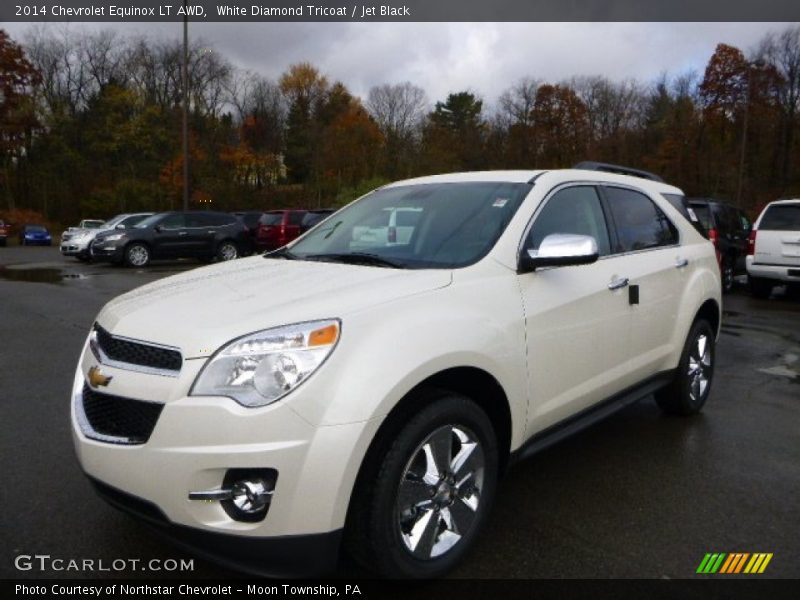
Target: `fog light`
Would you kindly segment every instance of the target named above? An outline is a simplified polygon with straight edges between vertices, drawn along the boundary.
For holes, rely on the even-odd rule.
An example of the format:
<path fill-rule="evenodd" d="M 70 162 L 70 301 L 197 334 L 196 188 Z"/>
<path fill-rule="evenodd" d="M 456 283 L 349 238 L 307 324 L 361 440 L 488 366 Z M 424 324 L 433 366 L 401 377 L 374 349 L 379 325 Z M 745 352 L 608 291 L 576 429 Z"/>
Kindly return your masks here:
<path fill-rule="evenodd" d="M 228 516 L 237 521 L 254 522 L 263 520 L 269 508 L 277 479 L 277 471 L 273 469 L 231 469 L 226 472 L 221 489 L 189 492 L 189 500 L 218 501 Z"/>

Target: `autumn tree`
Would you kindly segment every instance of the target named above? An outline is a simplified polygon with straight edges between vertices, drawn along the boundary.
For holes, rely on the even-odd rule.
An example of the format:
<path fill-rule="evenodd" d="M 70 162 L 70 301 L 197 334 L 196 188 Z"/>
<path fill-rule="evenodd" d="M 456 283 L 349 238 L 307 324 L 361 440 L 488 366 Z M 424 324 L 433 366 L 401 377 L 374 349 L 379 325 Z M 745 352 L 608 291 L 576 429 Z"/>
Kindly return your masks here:
<path fill-rule="evenodd" d="M 536 150 L 534 133 L 533 112 L 537 91 L 542 82 L 531 78 L 523 78 L 500 95 L 497 125 L 494 129 L 495 133 L 506 132 L 505 149 L 505 161 L 507 165 L 519 168 L 527 168 L 534 163 Z"/>
<path fill-rule="evenodd" d="M 561 84 L 554 85 L 546 84 L 538 88 L 533 109 L 534 135 L 537 143 L 535 159 L 535 168 L 563 168 L 583 159 L 586 154 L 589 130 L 588 125 L 587 108 L 572 88 Z"/>
<path fill-rule="evenodd" d="M 37 126 L 37 121 L 33 97 L 34 89 L 41 81 L 41 76 L 25 55 L 21 46 L 13 41 L 4 30 L 0 29 L 0 149 L 3 167 L 2 182 L 8 207 L 11 211 L 16 208 L 12 186 L 12 167 L 31 144 L 33 131 Z"/>

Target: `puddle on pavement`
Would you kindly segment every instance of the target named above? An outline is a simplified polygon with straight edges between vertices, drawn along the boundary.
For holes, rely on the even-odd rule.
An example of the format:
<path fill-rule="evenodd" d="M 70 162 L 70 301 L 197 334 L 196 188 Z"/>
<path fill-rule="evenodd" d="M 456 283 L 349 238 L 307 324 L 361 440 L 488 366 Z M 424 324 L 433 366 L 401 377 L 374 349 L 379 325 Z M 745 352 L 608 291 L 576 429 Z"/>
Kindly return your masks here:
<path fill-rule="evenodd" d="M 67 280 L 86 279 L 88 275 L 77 273 L 64 273 L 61 269 L 51 268 L 19 269 L 9 268 L 0 266 L 0 279 L 8 281 L 58 284 Z"/>

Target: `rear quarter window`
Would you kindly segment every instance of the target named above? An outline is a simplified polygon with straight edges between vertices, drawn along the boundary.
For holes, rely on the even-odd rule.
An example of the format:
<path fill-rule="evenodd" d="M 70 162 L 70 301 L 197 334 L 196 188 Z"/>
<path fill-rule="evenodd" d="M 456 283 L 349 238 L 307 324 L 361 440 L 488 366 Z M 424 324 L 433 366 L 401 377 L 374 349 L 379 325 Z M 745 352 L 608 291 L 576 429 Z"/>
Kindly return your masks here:
<path fill-rule="evenodd" d="M 773 205 L 767 208 L 762 218 L 758 228 L 760 230 L 789 231 L 800 231 L 800 204 L 788 204 L 786 205 Z"/>

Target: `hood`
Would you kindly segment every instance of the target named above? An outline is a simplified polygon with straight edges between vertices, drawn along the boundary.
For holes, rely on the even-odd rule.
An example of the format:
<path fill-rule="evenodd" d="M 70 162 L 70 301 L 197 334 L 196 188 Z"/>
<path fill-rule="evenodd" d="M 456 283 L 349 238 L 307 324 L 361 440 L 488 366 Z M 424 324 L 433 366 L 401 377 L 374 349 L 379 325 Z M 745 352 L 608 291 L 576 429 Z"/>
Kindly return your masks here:
<path fill-rule="evenodd" d="M 332 263 L 265 258 L 257 256 L 197 269 L 151 283 L 120 296 L 107 304 L 98 317 L 99 324 L 112 334 L 180 348 L 185 359 L 209 356 L 223 344 L 237 337 L 268 328 L 312 320 L 340 317 L 347 328 L 346 316 L 364 308 L 447 286 L 451 281 L 451 270 L 406 270 Z"/>

